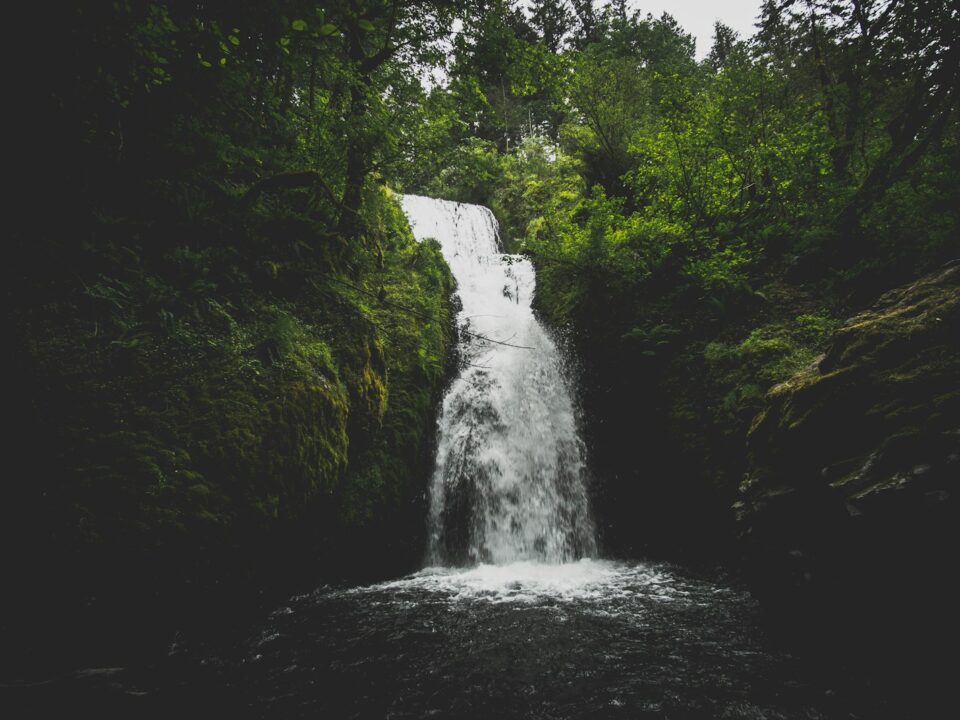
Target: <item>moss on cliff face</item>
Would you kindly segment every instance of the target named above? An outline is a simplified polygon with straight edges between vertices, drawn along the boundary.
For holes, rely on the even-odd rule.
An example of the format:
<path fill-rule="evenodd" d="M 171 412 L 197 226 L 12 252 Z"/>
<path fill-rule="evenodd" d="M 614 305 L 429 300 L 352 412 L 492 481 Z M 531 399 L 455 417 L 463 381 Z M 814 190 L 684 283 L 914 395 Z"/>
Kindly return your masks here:
<path fill-rule="evenodd" d="M 889 292 L 872 308 L 853 317 L 835 333 L 826 354 L 813 365 L 770 390 L 764 411 L 756 418 L 749 435 L 753 466 L 745 483 L 744 513 L 749 515 L 751 497 L 759 497 L 771 483 L 786 487 L 803 487 L 819 476 L 844 501 L 851 501 L 878 486 L 889 486 L 887 474 L 908 471 L 923 460 L 924 451 L 907 452 L 907 444 L 927 442 L 930 438 L 955 434 L 960 425 L 960 268 L 955 263 L 908 286 Z M 887 458 L 887 471 L 879 470 L 880 459 Z"/>
<path fill-rule="evenodd" d="M 240 213 L 226 203 L 218 234 L 203 244 L 147 244 L 138 240 L 139 229 L 123 220 L 98 218 L 87 228 L 92 241 L 77 253 L 69 272 L 53 272 L 14 297 L 9 332 L 17 372 L 7 411 L 16 421 L 8 508 L 15 509 L 4 526 L 10 542 L 24 550 L 11 572 L 26 589 L 24 605 L 53 603 L 47 593 L 110 609 L 125 603 L 178 603 L 206 589 L 240 583 L 265 570 L 299 564 L 309 571 L 371 562 L 372 568 L 402 570 L 415 561 L 424 530 L 422 507 L 436 409 L 452 339 L 451 276 L 435 242 L 416 243 L 399 206 L 385 189 L 370 188 L 364 203 L 365 231 L 356 247 L 343 247 L 311 213 L 309 197 L 294 192 Z"/>
<path fill-rule="evenodd" d="M 839 648 L 838 654 L 900 684 L 936 686 L 941 629 L 955 613 L 948 569 L 956 564 L 956 483 L 960 468 L 960 264 L 955 262 L 913 283 L 885 294 L 873 307 L 854 316 L 835 333 L 825 354 L 816 363 L 771 390 L 749 434 L 750 464 L 736 507 L 741 538 L 753 586 L 770 611 L 801 638 Z"/>

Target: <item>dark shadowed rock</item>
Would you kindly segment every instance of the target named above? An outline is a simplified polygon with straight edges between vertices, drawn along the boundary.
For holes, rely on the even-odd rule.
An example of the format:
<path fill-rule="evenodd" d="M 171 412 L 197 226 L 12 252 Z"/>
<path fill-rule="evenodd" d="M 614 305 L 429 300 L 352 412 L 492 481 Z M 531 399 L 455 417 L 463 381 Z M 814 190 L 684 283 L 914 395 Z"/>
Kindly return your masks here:
<path fill-rule="evenodd" d="M 874 306 L 850 319 L 833 337 L 829 350 L 815 365 L 771 390 L 749 433 L 750 465 L 735 506 L 741 539 L 755 592 L 784 627 L 813 642 L 849 650 L 888 669 L 892 680 L 931 681 L 938 674 L 931 658 L 954 612 L 957 535 L 957 480 L 960 473 L 960 262 L 955 261 L 914 283 L 884 294 Z"/>

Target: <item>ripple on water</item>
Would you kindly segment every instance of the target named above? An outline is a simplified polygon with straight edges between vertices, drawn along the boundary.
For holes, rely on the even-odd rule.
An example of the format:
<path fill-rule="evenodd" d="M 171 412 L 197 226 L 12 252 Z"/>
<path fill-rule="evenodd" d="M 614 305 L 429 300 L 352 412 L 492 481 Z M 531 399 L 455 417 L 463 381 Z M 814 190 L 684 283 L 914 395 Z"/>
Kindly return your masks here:
<path fill-rule="evenodd" d="M 393 581 L 346 589 L 327 586 L 289 599 L 249 632 L 243 642 L 226 648 L 179 648 L 166 667 L 143 674 L 118 672 L 106 678 L 83 678 L 83 692 L 119 693 L 126 703 L 134 692 L 150 689 L 150 707 L 179 708 L 184 699 L 199 699 L 233 717 L 331 718 L 547 718 L 569 720 L 582 718 L 797 719 L 849 717 L 830 708 L 831 701 L 799 672 L 791 657 L 770 649 L 757 629 L 755 604 L 744 591 L 690 574 L 678 567 L 659 564 L 586 560 L 555 565 L 520 562 L 502 566 L 481 565 L 469 568 L 431 568 Z"/>
<path fill-rule="evenodd" d="M 258 661 L 240 664 L 245 670 L 229 681 L 249 695 L 249 704 L 285 716 L 304 716 L 318 712 L 339 712 L 345 717 L 473 717 L 628 718 L 642 717 L 737 718 L 825 718 L 807 685 L 797 683 L 791 658 L 768 649 L 755 627 L 755 605 L 745 592 L 690 575 L 675 566 L 585 559 L 564 565 L 529 562 L 461 568 L 432 567 L 393 581 L 346 589 L 327 589 L 292 599 L 284 612 L 273 614 L 246 648 Z"/>

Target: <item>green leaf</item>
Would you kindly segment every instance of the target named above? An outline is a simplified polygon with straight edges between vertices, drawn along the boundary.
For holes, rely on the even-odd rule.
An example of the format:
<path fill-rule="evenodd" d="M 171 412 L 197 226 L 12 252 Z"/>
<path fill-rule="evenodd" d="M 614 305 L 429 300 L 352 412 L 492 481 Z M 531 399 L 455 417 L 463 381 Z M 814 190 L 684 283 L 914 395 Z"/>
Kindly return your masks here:
<path fill-rule="evenodd" d="M 324 23 L 319 29 L 320 35 L 324 36 L 328 36 L 333 34 L 337 30 L 336 26 L 330 23 Z"/>
<path fill-rule="evenodd" d="M 225 66 L 227 62 L 227 58 L 225 57 L 221 57 L 219 61 L 219 63 L 221 66 Z"/>
<path fill-rule="evenodd" d="M 239 46 L 240 44 L 240 39 L 235 35 L 229 35 L 228 38 L 229 42 L 235 46 Z"/>
<path fill-rule="evenodd" d="M 373 24 L 369 20 L 363 19 L 358 20 L 358 26 L 363 30 L 369 32 L 375 29 Z"/>
<path fill-rule="evenodd" d="M 290 38 L 288 37 L 284 37 L 280 38 L 279 43 L 282 47 L 286 47 L 290 42 Z"/>
<path fill-rule="evenodd" d="M 292 21 L 291 26 L 293 30 L 298 31 L 305 31 L 307 28 L 307 22 L 301 19 L 297 19 Z"/>

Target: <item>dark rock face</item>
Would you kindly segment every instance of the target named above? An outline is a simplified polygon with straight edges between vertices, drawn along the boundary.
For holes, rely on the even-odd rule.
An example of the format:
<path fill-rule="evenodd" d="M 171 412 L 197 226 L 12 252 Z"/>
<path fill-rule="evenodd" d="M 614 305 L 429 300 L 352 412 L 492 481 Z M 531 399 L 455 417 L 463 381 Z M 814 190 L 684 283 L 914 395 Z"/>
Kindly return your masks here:
<path fill-rule="evenodd" d="M 853 317 L 836 333 L 828 351 L 814 366 L 769 391 L 766 409 L 756 418 L 749 435 L 750 466 L 735 507 L 741 538 L 755 593 L 780 622 L 812 642 L 823 641 L 861 654 L 887 669 L 896 682 L 911 674 L 914 680 L 929 681 L 937 674 L 934 659 L 956 605 L 957 481 L 960 474 L 960 262 L 955 261 L 929 276 L 883 295 L 873 307 Z"/>

